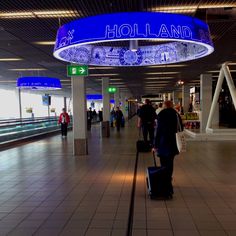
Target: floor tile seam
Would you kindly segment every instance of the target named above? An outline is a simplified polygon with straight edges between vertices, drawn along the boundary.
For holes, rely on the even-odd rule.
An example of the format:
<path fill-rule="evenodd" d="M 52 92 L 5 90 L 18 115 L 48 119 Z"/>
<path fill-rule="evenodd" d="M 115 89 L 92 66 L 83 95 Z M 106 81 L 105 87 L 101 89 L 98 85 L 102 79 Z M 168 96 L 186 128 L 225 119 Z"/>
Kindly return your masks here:
<path fill-rule="evenodd" d="M 94 218 L 95 214 L 96 215 L 99 205 L 100 204 L 98 204 L 93 215 L 93 217 L 91 217 L 90 221 L 86 229 L 85 234 L 86 234 L 91 227 L 90 227 Z M 107 186 L 108 187 L 104 188 L 103 194 L 101 195 L 100 200 L 102 199 L 105 194 L 105 193 L 107 189 L 110 184 L 110 180 L 107 184 Z M 111 233 L 114 227 L 115 219 L 115 218 L 116 217 L 114 217 L 112 225 L 112 228 Z M 117 205 L 116 212 L 115 216 L 117 216 L 118 208 L 119 208 L 118 206 L 120 205 Z M 125 182 L 125 180 L 123 180 L 123 185 Z M 121 190 L 120 197 L 122 192 Z M 114 170 L 113 173 L 115 172 Z M 117 161 L 119 161 L 118 159 Z"/>
<path fill-rule="evenodd" d="M 53 212 L 48 216 L 49 217 L 44 220 L 46 221 L 53 213 Z M 25 217 L 27 217 L 33 213 L 35 211 L 32 212 Z M 46 201 L 48 199 L 46 198 L 45 200 L 40 203 L 42 203 Z M 59 185 L 57 189 L 60 188 L 61 185 Z M 55 209 L 61 204 L 59 203 Z M 24 219 L 19 223 L 19 224 L 24 221 Z M 69 192 L 65 197 L 65 199 L 67 195 L 68 197 Z M 73 190 L 72 188 L 71 192 Z M 35 193 L 31 194 L 34 195 L 34 194 Z M 47 196 L 50 197 L 50 196 L 51 195 Z M 63 201 L 62 199 L 61 203 Z M 36 233 L 38 231 L 37 229 Z M 39 227 L 38 230 L 40 227 L 39 225 Z M 26 199 L 25 201 L 27 201 Z"/>
<path fill-rule="evenodd" d="M 99 204 L 98 204 L 95 211 L 94 212 L 93 217 L 91 217 L 90 222 L 89 222 L 85 232 L 86 232 L 92 227 L 88 227 L 91 225 L 92 221 L 93 220 L 99 206 Z M 64 229 L 65 229 L 66 226 L 73 216 L 77 209 L 78 209 L 79 205 L 78 205 L 76 209 L 75 209 L 71 215 L 71 217 L 69 218 L 60 232 L 60 234 L 62 234 Z M 110 180 L 109 182 L 107 182 L 106 186 L 108 187 L 104 188 L 103 195 L 102 193 L 100 199 L 102 199 L 107 189 L 110 184 Z M 105 169 L 107 164 L 108 166 L 109 164 L 109 162 L 106 162 L 105 164 L 104 162 L 103 169 Z M 115 220 L 114 218 L 113 221 L 112 227 L 114 226 Z M 92 183 L 89 190 L 88 189 L 88 193 L 91 188 L 93 184 L 94 183 Z M 118 208 L 117 206 L 116 215 L 117 215 Z M 119 162 L 120 160 L 118 159 L 115 161 Z M 113 174 L 115 171 L 115 169 L 113 169 Z M 84 197 L 85 199 L 86 194 Z M 82 198 L 81 203 L 83 200 Z M 123 182 L 125 182 L 124 180 Z M 121 196 L 121 193 L 120 194 Z"/>
<path fill-rule="evenodd" d="M 65 199 L 60 201 L 62 202 L 58 203 L 58 204 L 54 210 L 54 211 L 49 214 L 49 215 L 37 229 L 33 234 L 33 235 L 37 234 L 37 232 L 41 229 L 45 222 L 47 222 L 47 221 L 55 212 L 55 211 L 68 196 L 79 184 L 78 182 L 64 198 Z M 87 195 L 85 194 L 84 193 L 84 198 L 82 198 L 75 208 L 68 220 L 67 220 L 61 228 L 61 231 L 60 229 L 59 234 L 61 234 L 72 217 L 85 197 Z M 90 189 L 92 185 L 91 183 L 89 190 L 88 188 L 87 193 Z"/>
<path fill-rule="evenodd" d="M 228 207 L 229 208 L 236 214 L 236 211 L 233 210 L 231 206 L 227 203 L 228 202 L 223 199 L 225 198 L 222 198 L 222 197 L 218 192 L 214 185 L 210 184 L 208 181 L 206 177 L 202 175 L 201 176 L 203 180 L 204 178 L 204 182 L 208 182 L 209 183 L 208 187 L 209 189 L 209 185 L 210 185 L 212 190 L 214 190 L 214 192 L 221 200 L 221 201 L 225 203 Z M 205 201 L 203 201 L 207 204 L 205 205 L 208 205 L 208 208 L 210 208 L 209 204 Z M 196 185 L 192 182 L 191 185 L 194 186 Z M 217 178 L 217 177 L 214 173 L 213 171 L 213 175 Z M 189 175 L 190 178 L 187 179 L 191 180 L 191 176 L 191 175 Z M 197 189 L 196 187 L 193 188 Z M 203 197 L 201 194 L 202 198 L 203 198 Z M 198 192 L 200 193 L 199 190 Z"/>
<path fill-rule="evenodd" d="M 22 222 L 18 222 L 20 223 L 16 225 L 9 233 L 17 229 L 20 224 L 31 215 L 33 214 L 38 207 L 41 207 L 39 206 L 36 208 L 25 217 L 20 221 Z M 37 227 L 36 226 L 36 230 L 32 235 L 36 234 L 39 229 L 40 231 L 41 226 L 47 221 L 54 212 L 54 211 L 50 213 L 48 217 L 43 220 L 45 221 L 41 221 L 43 222 Z M 55 211 L 56 209 L 61 203 L 62 202 L 64 201 L 62 199 L 60 203 L 58 203 L 55 207 Z M 46 198 L 45 200 L 41 202 L 41 204 L 46 201 L 48 200 Z M 68 194 L 67 194 L 64 199 L 66 199 L 66 198 Z M 61 185 L 57 188 L 58 189 L 59 189 Z M 75 187 L 74 185 L 74 187 L 73 190 Z M 49 199 L 49 196 L 48 197 Z"/>
<path fill-rule="evenodd" d="M 129 173 L 127 173 L 123 181 L 123 186 L 122 190 L 120 194 L 119 203 L 122 201 L 120 200 L 122 195 L 123 195 L 124 189 L 125 184 L 127 179 L 129 179 Z M 118 208 L 117 208 L 114 219 L 113 218 L 112 231 L 115 230 L 114 225 L 116 220 L 115 220 L 118 214 Z M 133 160 L 131 159 L 129 159 L 129 163 L 131 163 L 127 166 L 128 167 L 126 168 L 131 170 L 131 165 Z M 127 231 L 128 225 L 128 214 L 127 217 L 127 222 L 125 231 L 126 229 Z M 129 203 L 129 207 L 130 205 L 132 203 Z M 129 197 L 131 197 L 130 195 Z M 133 177 L 134 179 L 134 176 Z"/>
<path fill-rule="evenodd" d="M 207 203 L 204 197 L 202 196 L 201 191 L 199 191 L 197 187 L 195 187 L 193 183 L 190 184 L 193 186 L 194 186 L 195 191 L 197 191 L 202 200 L 206 205 L 207 206 L 209 211 L 211 212 L 215 219 L 221 227 L 223 229 L 220 229 L 226 233 L 227 236 L 227 232 L 226 231 L 219 220 L 216 216 L 215 214 Z M 196 228 L 199 233 L 199 235 L 201 235 L 200 233 L 201 229 L 199 229 L 199 228 L 196 224 L 192 213 L 187 202 L 185 200 L 184 196 L 183 196 L 181 188 L 179 190 L 182 197 L 184 201 L 186 206 L 188 209 L 193 221 Z M 191 179 L 191 178 L 188 179 L 192 182 Z M 184 171 L 185 173 L 185 174 L 188 172 Z M 186 175 L 187 177 L 188 175 L 188 174 Z"/>

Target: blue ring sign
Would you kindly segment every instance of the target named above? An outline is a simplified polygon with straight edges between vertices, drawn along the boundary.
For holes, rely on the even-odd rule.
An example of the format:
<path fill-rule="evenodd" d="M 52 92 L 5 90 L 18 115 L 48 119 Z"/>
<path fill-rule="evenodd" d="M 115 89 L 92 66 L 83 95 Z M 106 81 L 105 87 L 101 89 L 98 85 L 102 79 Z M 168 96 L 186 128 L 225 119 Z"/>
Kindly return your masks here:
<path fill-rule="evenodd" d="M 58 31 L 54 51 L 54 56 L 61 60 L 73 63 L 86 65 L 115 66 L 141 66 L 176 63 L 195 59 L 203 57 L 212 53 L 214 49 L 209 30 L 208 25 L 199 19 L 184 15 L 168 13 L 142 12 L 130 12 L 128 13 L 119 13 L 99 15 L 80 19 L 71 22 L 60 27 Z M 138 47 L 137 51 L 133 51 L 126 47 L 100 46 L 100 43 L 119 41 L 129 41 L 131 40 L 152 40 L 156 42 L 156 45 Z"/>
<path fill-rule="evenodd" d="M 28 89 L 37 90 L 53 90 L 60 89 L 62 88 L 60 80 L 56 78 L 48 77 L 21 77 L 17 79 L 17 87 Z"/>

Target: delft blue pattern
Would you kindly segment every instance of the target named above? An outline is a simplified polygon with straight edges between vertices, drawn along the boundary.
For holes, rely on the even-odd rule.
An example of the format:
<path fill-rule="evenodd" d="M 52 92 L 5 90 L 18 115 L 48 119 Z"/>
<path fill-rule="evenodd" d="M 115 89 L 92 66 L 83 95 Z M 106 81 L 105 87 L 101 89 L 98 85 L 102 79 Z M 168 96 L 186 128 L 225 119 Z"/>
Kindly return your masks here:
<path fill-rule="evenodd" d="M 181 62 L 196 59 L 208 55 L 214 50 L 207 24 L 195 18 L 177 14 L 145 12 L 133 12 L 129 13 L 119 13 L 94 16 L 73 21 L 61 27 L 58 31 L 57 38 L 54 51 L 54 55 L 59 59 L 72 63 L 92 65 L 125 66 L 142 66 L 160 64 L 167 64 Z M 99 46 L 95 43 L 104 42 L 109 42 L 123 40 L 129 41 L 135 39 L 139 40 L 162 39 L 172 42 L 153 46 L 141 46 L 135 53 L 127 48 Z"/>

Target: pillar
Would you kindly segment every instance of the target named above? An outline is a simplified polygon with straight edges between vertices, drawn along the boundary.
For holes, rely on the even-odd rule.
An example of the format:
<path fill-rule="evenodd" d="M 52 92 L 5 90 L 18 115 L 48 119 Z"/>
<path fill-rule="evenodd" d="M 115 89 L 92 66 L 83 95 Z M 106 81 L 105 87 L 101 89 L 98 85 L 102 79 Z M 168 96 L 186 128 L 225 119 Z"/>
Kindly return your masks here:
<path fill-rule="evenodd" d="M 116 93 L 114 95 L 114 99 L 115 103 L 114 106 L 115 108 L 120 106 L 120 93 L 119 88 L 117 88 Z"/>
<path fill-rule="evenodd" d="M 64 100 L 63 99 L 64 103 L 64 107 L 66 110 L 67 112 L 67 104 L 66 97 L 63 98 Z"/>
<path fill-rule="evenodd" d="M 73 151 L 74 155 L 87 155 L 88 153 L 87 129 L 87 113 L 86 104 L 85 83 L 85 77 L 78 76 L 74 76 L 70 79 L 72 79 L 72 89 L 73 111 L 73 137 L 74 141 L 73 146 Z"/>
<path fill-rule="evenodd" d="M 127 105 L 128 106 L 126 101 L 127 97 L 126 98 L 126 93 L 123 92 L 119 95 L 121 95 L 121 109 L 125 119 L 126 118 L 128 117 L 127 109 Z"/>
<path fill-rule="evenodd" d="M 201 74 L 200 79 L 200 104 L 201 108 L 200 123 L 200 130 L 201 132 L 205 132 L 206 127 L 210 109 L 211 108 L 212 98 L 212 75 L 210 74 Z"/>
<path fill-rule="evenodd" d="M 184 112 L 184 113 L 187 112 L 188 112 L 189 105 L 190 101 L 190 89 L 189 85 L 183 85 L 182 88 L 182 104 Z"/>
<path fill-rule="evenodd" d="M 109 78 L 102 78 L 102 86 L 103 104 L 103 121 L 101 123 L 101 136 L 104 137 L 109 137 L 110 135 L 110 128 L 109 124 L 110 118 L 110 95 L 108 91 L 109 83 Z"/>
<path fill-rule="evenodd" d="M 22 112 L 21 97 L 21 89 L 19 88 L 17 88 L 16 93 L 16 97 L 18 101 L 18 107 L 19 111 L 18 109 L 19 113 L 19 118 L 22 119 Z"/>

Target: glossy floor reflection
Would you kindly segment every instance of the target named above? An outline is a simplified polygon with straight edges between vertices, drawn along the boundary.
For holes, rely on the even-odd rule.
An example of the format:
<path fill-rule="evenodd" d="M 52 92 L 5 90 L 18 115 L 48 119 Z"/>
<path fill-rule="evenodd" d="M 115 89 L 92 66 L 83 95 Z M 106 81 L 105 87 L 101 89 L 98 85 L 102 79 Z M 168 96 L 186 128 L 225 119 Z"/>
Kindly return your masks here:
<path fill-rule="evenodd" d="M 0 152 L 0 235 L 75 235 L 98 236 L 114 235 L 121 236 L 126 235 L 128 220 L 136 151 L 135 147 L 138 134 L 134 120 L 118 133 L 115 129 L 111 129 L 111 138 L 100 139 L 100 126 L 93 126 L 89 136 L 89 156 L 73 157 L 72 146 L 72 133 L 70 132 L 67 139 L 62 139 L 59 135 L 30 143 L 26 143 Z M 236 163 L 235 148 L 236 142 L 216 142 L 188 142 L 188 152 L 176 158 L 175 163 L 174 179 L 175 193 L 172 201 L 162 201 L 150 200 L 147 195 L 145 177 L 146 167 L 152 165 L 152 153 L 143 153 L 139 155 L 136 189 L 134 207 L 133 236 L 172 235 L 236 235 Z"/>

